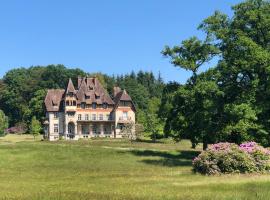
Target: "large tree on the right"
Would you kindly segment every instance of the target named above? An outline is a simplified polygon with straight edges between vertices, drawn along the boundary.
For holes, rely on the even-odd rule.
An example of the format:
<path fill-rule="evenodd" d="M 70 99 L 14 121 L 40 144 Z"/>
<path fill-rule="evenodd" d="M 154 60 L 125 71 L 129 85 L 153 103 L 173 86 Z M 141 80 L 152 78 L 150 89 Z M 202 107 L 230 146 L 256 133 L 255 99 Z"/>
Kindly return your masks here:
<path fill-rule="evenodd" d="M 172 132 L 179 137 L 190 137 L 194 144 L 204 141 L 206 149 L 208 143 L 226 140 L 232 142 L 240 143 L 245 140 L 256 140 L 265 145 L 270 144 L 270 2 L 262 0 L 248 0 L 232 7 L 234 14 L 230 17 L 222 13 L 217 11 L 211 16 L 206 19 L 199 25 L 199 29 L 206 33 L 205 39 L 201 41 L 197 39 L 192 38 L 183 42 L 178 46 L 165 48 L 163 54 L 171 58 L 171 61 L 175 66 L 192 71 L 193 75 L 184 87 L 180 88 L 175 94 L 171 111 L 172 115 L 168 119 L 166 127 L 170 127 Z M 202 74 L 197 74 L 197 69 L 206 62 L 210 61 L 214 57 L 219 59 L 217 66 Z"/>

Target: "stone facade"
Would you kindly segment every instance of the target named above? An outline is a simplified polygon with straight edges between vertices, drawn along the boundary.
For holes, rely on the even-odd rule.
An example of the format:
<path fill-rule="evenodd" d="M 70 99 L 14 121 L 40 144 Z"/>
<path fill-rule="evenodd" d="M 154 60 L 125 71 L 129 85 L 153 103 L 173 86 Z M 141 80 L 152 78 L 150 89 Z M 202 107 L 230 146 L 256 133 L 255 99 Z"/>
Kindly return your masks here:
<path fill-rule="evenodd" d="M 120 138 L 122 137 L 122 130 L 126 123 L 130 123 L 135 124 L 135 114 L 136 110 L 133 102 L 126 90 L 122 90 L 118 87 L 114 87 L 114 93 L 113 97 L 110 96 L 100 83 L 97 78 L 84 78 L 78 77 L 78 82 L 76 90 L 71 79 L 69 81 L 66 89 L 58 89 L 48 90 L 45 100 L 46 112 L 46 120 L 44 124 L 45 132 L 45 137 L 51 141 L 58 140 L 61 138 L 68 140 L 77 140 L 81 138 L 101 137 Z"/>

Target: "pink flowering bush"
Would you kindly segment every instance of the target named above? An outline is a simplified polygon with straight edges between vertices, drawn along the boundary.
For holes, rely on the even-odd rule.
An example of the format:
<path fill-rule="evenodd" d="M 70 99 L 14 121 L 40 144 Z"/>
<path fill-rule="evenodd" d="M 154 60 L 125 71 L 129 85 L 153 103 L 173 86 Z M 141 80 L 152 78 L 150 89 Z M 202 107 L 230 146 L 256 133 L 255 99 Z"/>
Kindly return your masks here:
<path fill-rule="evenodd" d="M 265 172 L 270 170 L 270 151 L 266 149 L 254 142 L 249 142 L 241 144 L 240 146 L 230 143 L 219 143 L 208 146 L 210 147 L 205 151 L 204 151 L 197 157 L 193 161 L 193 168 L 194 172 L 198 172 L 202 174 L 206 174 L 210 175 L 215 174 L 242 173 Z"/>

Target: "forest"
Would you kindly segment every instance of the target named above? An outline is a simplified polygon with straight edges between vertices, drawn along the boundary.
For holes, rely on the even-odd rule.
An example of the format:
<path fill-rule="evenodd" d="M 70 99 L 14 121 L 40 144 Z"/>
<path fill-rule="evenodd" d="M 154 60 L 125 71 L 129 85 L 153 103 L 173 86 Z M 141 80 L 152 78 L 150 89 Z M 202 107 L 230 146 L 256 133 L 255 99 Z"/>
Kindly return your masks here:
<path fill-rule="evenodd" d="M 185 84 L 181 85 L 176 82 L 165 83 L 160 75 L 156 77 L 152 72 L 133 72 L 123 75 L 111 76 L 99 73 L 89 74 L 79 69 L 69 69 L 62 65 L 36 66 L 28 68 L 20 68 L 11 70 L 5 74 L 0 83 L 0 108 L 8 118 L 9 126 L 23 126 L 28 127 L 33 116 L 42 122 L 44 115 L 43 101 L 47 88 L 64 88 L 70 76 L 76 84 L 76 76 L 97 76 L 105 88 L 111 93 L 113 86 L 117 85 L 127 90 L 137 107 L 137 123 L 143 125 L 145 135 L 155 139 L 166 137 L 171 137 L 178 141 L 184 138 L 191 139 L 193 147 L 202 142 L 205 148 L 210 144 L 222 141 L 234 142 L 238 144 L 244 141 L 255 141 L 265 146 L 270 146 L 270 30 L 270 2 L 262 0 L 247 0 L 232 7 L 233 16 L 229 16 L 218 11 L 204 20 L 198 25 L 198 29 L 204 33 L 205 38 L 200 38 L 193 36 L 173 47 L 165 46 L 161 53 L 175 66 L 192 72 L 192 75 Z M 218 64 L 199 74 L 200 67 L 214 59 Z"/>

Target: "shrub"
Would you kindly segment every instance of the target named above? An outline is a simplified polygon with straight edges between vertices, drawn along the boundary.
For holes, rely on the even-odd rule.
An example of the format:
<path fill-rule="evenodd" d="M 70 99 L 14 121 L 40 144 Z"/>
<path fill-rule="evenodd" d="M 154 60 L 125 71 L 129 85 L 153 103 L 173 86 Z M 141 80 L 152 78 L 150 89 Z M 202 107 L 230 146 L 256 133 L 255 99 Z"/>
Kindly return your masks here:
<path fill-rule="evenodd" d="M 193 168 L 194 172 L 198 172 L 202 174 L 212 175 L 215 174 L 219 174 L 240 173 L 265 172 L 270 170 L 270 152 L 266 149 L 254 142 L 250 142 L 239 145 L 229 143 L 220 143 L 212 145 L 205 151 L 204 151 L 197 157 L 193 161 Z"/>

